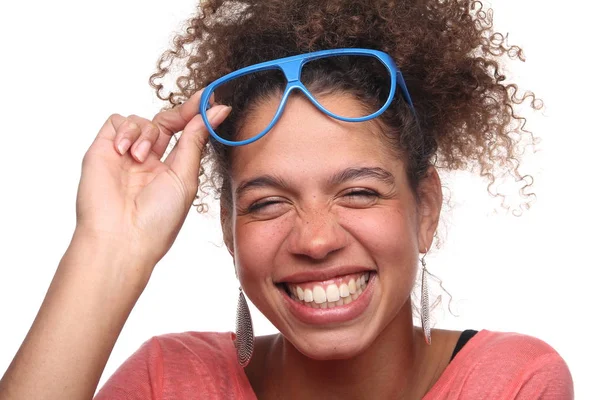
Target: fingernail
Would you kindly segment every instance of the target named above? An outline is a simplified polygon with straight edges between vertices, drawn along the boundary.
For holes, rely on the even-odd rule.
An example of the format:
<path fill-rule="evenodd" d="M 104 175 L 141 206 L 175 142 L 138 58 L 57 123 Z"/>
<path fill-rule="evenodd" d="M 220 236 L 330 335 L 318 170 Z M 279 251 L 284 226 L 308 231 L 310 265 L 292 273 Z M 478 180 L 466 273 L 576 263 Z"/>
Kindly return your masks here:
<path fill-rule="evenodd" d="M 131 142 L 129 139 L 123 138 L 118 144 L 118 150 L 121 155 L 125 154 L 131 144 Z"/>
<path fill-rule="evenodd" d="M 213 107 L 209 108 L 206 112 L 206 115 L 210 123 L 212 121 L 216 115 L 220 112 L 222 107 L 220 106 L 215 106 L 217 107 Z"/>
<path fill-rule="evenodd" d="M 143 162 L 145 159 L 151 146 L 150 141 L 146 140 L 144 140 L 137 146 L 134 152 L 135 157 L 139 160 L 137 161 Z"/>
<path fill-rule="evenodd" d="M 213 124 L 217 118 L 217 116 L 220 116 L 223 112 L 225 116 L 231 111 L 231 107 L 229 106 L 225 106 L 219 105 L 208 110 L 207 112 L 207 116 L 210 123 Z M 227 110 L 227 113 L 224 113 L 225 110 Z"/>

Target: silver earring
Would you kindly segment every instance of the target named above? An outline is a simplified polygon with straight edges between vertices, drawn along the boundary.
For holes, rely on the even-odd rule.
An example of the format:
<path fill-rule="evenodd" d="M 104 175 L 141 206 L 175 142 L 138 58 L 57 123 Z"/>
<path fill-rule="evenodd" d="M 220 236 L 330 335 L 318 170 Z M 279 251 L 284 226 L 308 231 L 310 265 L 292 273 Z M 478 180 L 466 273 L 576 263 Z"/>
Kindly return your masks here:
<path fill-rule="evenodd" d="M 241 287 L 240 286 L 240 291 L 237 308 L 236 319 L 236 340 L 235 344 L 237 351 L 237 356 L 239 364 L 243 367 L 246 367 L 249 363 L 253 353 L 254 343 L 254 337 L 251 316 L 248 305 Z"/>
<path fill-rule="evenodd" d="M 426 343 L 429 345 L 431 344 L 431 336 L 429 308 L 429 294 L 427 282 L 427 276 L 428 272 L 426 266 L 425 257 L 428 251 L 426 248 L 425 253 L 420 260 L 422 265 L 422 271 L 421 294 L 421 319 L 422 327 Z"/>

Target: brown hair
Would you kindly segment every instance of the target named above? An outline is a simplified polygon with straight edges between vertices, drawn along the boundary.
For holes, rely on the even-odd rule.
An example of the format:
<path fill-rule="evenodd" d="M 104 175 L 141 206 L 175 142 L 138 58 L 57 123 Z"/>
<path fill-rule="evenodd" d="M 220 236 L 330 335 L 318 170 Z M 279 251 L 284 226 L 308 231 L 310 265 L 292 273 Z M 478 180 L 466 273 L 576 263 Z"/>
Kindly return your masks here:
<path fill-rule="evenodd" d="M 158 71 L 149 79 L 159 98 L 169 101 L 167 108 L 177 105 L 217 78 L 242 67 L 268 60 L 323 49 L 358 47 L 382 50 L 392 57 L 403 74 L 415 106 L 416 114 L 412 113 L 404 101 L 396 99 L 380 119 L 386 138 L 392 141 L 406 162 L 411 185 L 414 189 L 429 165 L 448 170 L 468 169 L 476 171 L 489 181 L 488 192 L 497 177 L 509 174 L 521 183 L 521 193 L 529 202 L 524 190 L 531 185 L 531 178 L 519 173 L 519 145 L 526 138 L 535 144 L 535 138 L 524 129 L 525 119 L 516 113 L 516 105 L 526 101 L 535 109 L 541 108 L 541 102 L 531 91 L 519 96 L 517 84 L 507 84 L 500 65 L 502 57 L 524 60 L 520 47 L 506 45 L 505 36 L 492 30 L 492 10 L 484 10 L 480 1 L 462 0 L 327 0 L 207 0 L 200 3 L 198 14 L 189 20 L 185 32 L 174 37 L 173 48 L 162 55 L 158 63 Z M 210 189 L 228 205 L 230 201 L 228 170 L 229 148 L 212 141 L 205 149 L 200 176 L 200 192 L 204 194 Z M 164 94 L 163 79 L 175 74 L 177 90 Z M 242 116 L 231 114 L 227 123 L 234 129 Z M 367 99 L 372 93 L 358 87 L 361 97 Z M 339 86 L 339 81 L 328 79 L 325 85 Z M 246 106 L 252 101 L 252 92 L 248 90 Z M 350 80 L 361 81 L 356 72 Z M 185 73 L 179 70 L 185 64 Z"/>

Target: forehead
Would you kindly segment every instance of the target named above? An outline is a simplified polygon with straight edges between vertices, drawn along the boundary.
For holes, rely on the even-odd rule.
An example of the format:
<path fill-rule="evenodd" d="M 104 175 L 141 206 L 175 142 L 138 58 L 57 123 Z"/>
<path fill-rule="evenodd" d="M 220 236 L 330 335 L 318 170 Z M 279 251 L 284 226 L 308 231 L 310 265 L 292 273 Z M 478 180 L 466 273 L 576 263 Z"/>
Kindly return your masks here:
<path fill-rule="evenodd" d="M 354 166 L 381 164 L 396 164 L 401 162 L 390 148 L 389 143 L 383 139 L 379 125 L 372 121 L 362 122 L 343 122 L 330 117 L 320 111 L 301 94 L 289 98 L 282 115 L 271 131 L 259 140 L 248 145 L 237 147 L 232 150 L 232 177 L 233 183 L 259 174 L 270 173 L 307 179 L 338 169 Z M 244 120 L 239 132 L 238 140 L 245 139 L 262 130 L 271 120 L 279 103 L 279 99 L 271 97 L 256 104 Z M 338 114 L 361 110 L 362 105 L 350 95 L 337 94 L 318 98 L 319 102 L 328 109 Z"/>

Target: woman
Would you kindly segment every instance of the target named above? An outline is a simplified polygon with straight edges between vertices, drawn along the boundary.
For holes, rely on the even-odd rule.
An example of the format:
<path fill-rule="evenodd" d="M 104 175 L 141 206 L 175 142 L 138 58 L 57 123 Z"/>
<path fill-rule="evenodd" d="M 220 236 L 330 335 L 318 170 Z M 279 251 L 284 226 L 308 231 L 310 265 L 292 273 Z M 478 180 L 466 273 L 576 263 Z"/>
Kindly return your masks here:
<path fill-rule="evenodd" d="M 159 95 L 171 60 L 184 57 L 189 73 L 178 80 L 179 92 L 167 96 L 172 106 L 149 121 L 139 117 L 110 116 L 85 156 L 77 201 L 77 228 L 34 325 L 0 385 L 0 393 L 7 398 L 91 398 L 107 359 L 127 316 L 146 285 L 154 267 L 170 248 L 196 195 L 200 165 L 220 193 L 223 238 L 233 259 L 242 291 L 282 333 L 274 336 L 253 338 L 242 293 L 240 299 L 238 335 L 195 333 L 160 336 L 145 343 L 115 374 L 97 394 L 98 399 L 163 398 L 374 398 L 439 399 L 520 398 L 571 399 L 573 384 L 563 359 L 548 345 L 530 336 L 489 332 L 431 330 L 428 324 L 426 254 L 432 246 L 440 215 L 442 197 L 437 168 L 452 170 L 474 166 L 489 179 L 507 171 L 517 177 L 515 148 L 522 125 L 512 106 L 519 101 L 512 86 L 504 84 L 497 58 L 504 53 L 520 56 L 519 48 L 508 48 L 492 33 L 489 17 L 470 2 L 274 1 L 223 3 L 209 0 L 176 43 L 175 51 L 166 52 L 152 81 Z M 425 277 L 420 285 L 422 326 L 414 326 L 411 291 L 422 273 Z M 174 132 L 184 131 L 172 153 L 160 161 Z M 195 46 L 190 56 L 183 50 L 189 43 Z M 267 62 L 269 69 L 254 66 Z"/>

